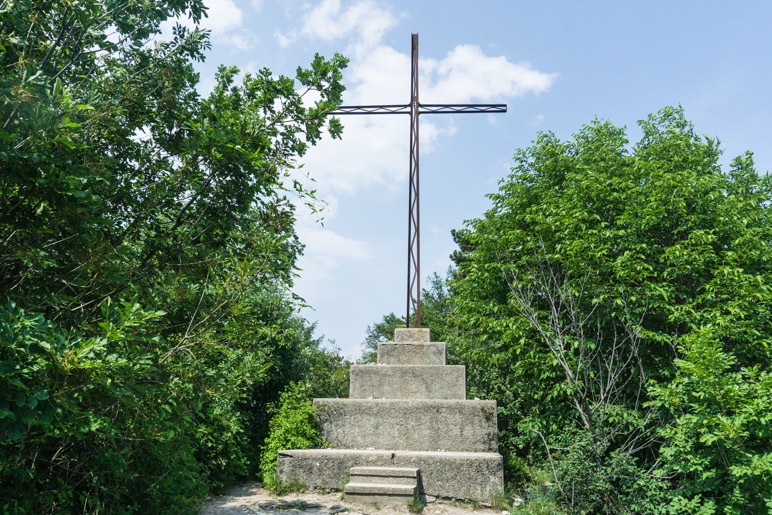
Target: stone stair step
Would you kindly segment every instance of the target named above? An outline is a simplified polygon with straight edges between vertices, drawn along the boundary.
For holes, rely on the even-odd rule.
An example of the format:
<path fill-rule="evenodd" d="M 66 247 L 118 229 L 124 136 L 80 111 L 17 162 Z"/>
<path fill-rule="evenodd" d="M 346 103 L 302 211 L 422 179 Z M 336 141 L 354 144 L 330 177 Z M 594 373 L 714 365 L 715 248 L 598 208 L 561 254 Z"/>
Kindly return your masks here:
<path fill-rule="evenodd" d="M 415 468 L 391 467 L 351 467 L 349 477 L 351 483 L 364 484 L 393 484 L 418 485 L 418 479 L 419 469 Z"/>
<path fill-rule="evenodd" d="M 384 342 L 378 344 L 377 364 L 382 365 L 427 365 L 442 366 L 446 365 L 446 345 L 442 342 L 420 343 L 404 343 Z"/>
<path fill-rule="evenodd" d="M 357 493 L 361 494 L 382 495 L 391 495 L 410 496 L 411 498 L 417 494 L 417 485 L 403 484 L 377 483 L 355 483 L 351 482 L 346 485 L 344 490 L 346 494 Z"/>
<path fill-rule="evenodd" d="M 350 399 L 429 399 L 462 400 L 466 399 L 466 388 L 465 367 L 460 365 L 447 365 L 443 366 L 425 365 L 352 365 L 350 371 Z"/>
<path fill-rule="evenodd" d="M 321 435 L 333 448 L 348 449 L 397 449 L 409 451 L 442 451 L 497 452 L 496 401 L 471 400 L 385 399 L 314 399 L 314 405 Z"/>
<path fill-rule="evenodd" d="M 395 343 L 430 343 L 430 330 L 427 328 L 397 328 L 395 331 Z"/>
<path fill-rule="evenodd" d="M 417 498 L 418 492 L 417 484 L 408 485 L 383 483 L 357 483 L 351 482 L 344 486 L 344 491 L 347 501 L 373 504 L 382 507 L 393 505 L 404 505 Z"/>

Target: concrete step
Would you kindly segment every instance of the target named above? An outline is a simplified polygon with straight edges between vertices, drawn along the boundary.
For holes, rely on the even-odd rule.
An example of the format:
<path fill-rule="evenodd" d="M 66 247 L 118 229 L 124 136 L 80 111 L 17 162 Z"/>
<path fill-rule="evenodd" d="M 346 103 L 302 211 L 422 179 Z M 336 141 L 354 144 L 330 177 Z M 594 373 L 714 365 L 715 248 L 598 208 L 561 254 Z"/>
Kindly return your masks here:
<path fill-rule="evenodd" d="M 417 493 L 417 485 L 403 484 L 377 483 L 355 483 L 351 482 L 345 485 L 344 492 L 348 495 L 354 493 L 360 494 L 379 495 L 407 496 L 410 499 L 414 498 Z"/>
<path fill-rule="evenodd" d="M 382 365 L 432 365 L 439 366 L 446 365 L 446 345 L 442 342 L 420 343 L 407 342 L 405 343 L 383 342 L 378 344 L 377 364 Z"/>
<path fill-rule="evenodd" d="M 347 501 L 372 504 L 382 507 L 398 505 L 405 505 L 418 497 L 418 488 L 416 483 L 410 484 L 370 483 L 361 483 L 351 482 L 344 486 L 345 497 Z"/>
<path fill-rule="evenodd" d="M 498 452 L 496 401 L 472 400 L 360 399 L 314 399 L 314 405 L 321 435 L 333 448 L 346 449 L 397 449 L 410 451 Z"/>
<path fill-rule="evenodd" d="M 448 366 L 404 365 L 352 365 L 350 371 L 350 399 L 451 399 L 462 400 L 466 399 L 465 367 L 458 365 Z"/>
<path fill-rule="evenodd" d="M 418 481 L 419 469 L 415 468 L 393 467 L 365 467 L 357 466 L 350 469 L 349 479 L 351 483 L 360 484 L 390 484 L 417 485 Z"/>
<path fill-rule="evenodd" d="M 397 328 L 395 331 L 395 343 L 430 343 L 430 330 L 427 328 Z"/>

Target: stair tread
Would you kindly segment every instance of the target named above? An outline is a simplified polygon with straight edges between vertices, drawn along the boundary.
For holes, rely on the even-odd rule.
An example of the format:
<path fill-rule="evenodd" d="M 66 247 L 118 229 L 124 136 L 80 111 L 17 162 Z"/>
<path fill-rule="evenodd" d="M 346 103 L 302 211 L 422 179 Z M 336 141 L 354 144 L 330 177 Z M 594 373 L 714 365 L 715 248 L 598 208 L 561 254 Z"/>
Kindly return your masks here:
<path fill-rule="evenodd" d="M 414 494 L 417 488 L 417 484 L 399 484 L 377 483 L 365 483 L 351 482 L 344 486 L 344 491 L 347 493 L 353 492 L 382 491 L 391 491 L 395 493 L 402 493 L 410 495 Z"/>
<path fill-rule="evenodd" d="M 359 466 L 350 468 L 350 475 L 382 476 L 397 477 L 411 477 L 413 478 L 417 477 L 419 469 L 418 468 L 398 467 L 391 467 Z"/>

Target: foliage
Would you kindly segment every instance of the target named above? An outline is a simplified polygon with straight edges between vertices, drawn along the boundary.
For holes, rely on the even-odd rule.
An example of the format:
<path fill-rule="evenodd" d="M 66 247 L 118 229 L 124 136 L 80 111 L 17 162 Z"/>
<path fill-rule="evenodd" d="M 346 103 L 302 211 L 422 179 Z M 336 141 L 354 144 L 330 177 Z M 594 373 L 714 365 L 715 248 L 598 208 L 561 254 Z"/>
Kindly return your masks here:
<path fill-rule="evenodd" d="M 270 411 L 272 415 L 269 425 L 269 434 L 261 451 L 260 470 L 264 485 L 269 489 L 274 489 L 280 485 L 276 473 L 277 460 L 279 451 L 286 449 L 301 449 L 316 448 L 324 446 L 324 442 L 319 433 L 312 403 L 311 388 L 307 383 L 293 383 L 281 395 L 278 406 Z"/>
<path fill-rule="evenodd" d="M 207 490 L 205 478 L 195 459 L 192 441 L 178 438 L 180 432 L 190 429 L 190 424 L 174 416 L 179 407 L 167 386 L 153 380 L 159 372 L 146 347 L 158 338 L 147 333 L 146 324 L 163 314 L 144 311 L 136 304 L 103 304 L 102 311 L 106 320 L 95 335 L 88 337 L 74 331 L 64 331 L 38 314 L 28 314 L 12 303 L 0 309 L 0 327 L 2 362 L 0 413 L 1 423 L 0 484 L 4 510 L 13 512 L 68 511 L 78 509 L 89 513 L 121 506 L 123 510 L 149 512 L 164 511 L 167 505 L 192 508 Z"/>
<path fill-rule="evenodd" d="M 662 475 L 674 475 L 677 479 L 672 507 L 688 506 L 688 511 L 712 511 L 720 509 L 728 513 L 764 513 L 772 507 L 772 432 L 770 425 L 772 398 L 772 374 L 758 364 L 750 367 L 738 367 L 738 359 L 722 345 L 714 327 L 703 327 L 682 338 L 679 343 L 680 357 L 675 360 L 677 373 L 673 381 L 665 385 L 652 385 L 652 404 L 665 410 L 670 416 L 667 424 L 658 429 L 664 440 L 662 448 Z"/>
<path fill-rule="evenodd" d="M 750 152 L 735 159 L 727 172 L 721 170 L 718 140 L 697 135 L 680 108 L 667 108 L 641 122 L 642 139 L 630 148 L 624 129 L 599 120 L 584 127 L 568 142 L 547 133 L 540 134 L 531 147 L 516 151 L 512 173 L 491 197 L 492 209 L 453 234 L 460 248 L 453 255 L 457 268 L 450 283 L 453 325 L 459 329 L 452 348 L 468 366 L 470 394 L 499 400 L 500 443 L 504 453 L 540 463 L 552 463 L 556 485 L 572 485 L 559 493 L 564 505 L 578 509 L 615 509 L 645 512 L 660 503 L 754 513 L 763 510 L 770 494 L 768 419 L 762 403 L 768 402 L 772 295 L 769 214 L 772 178 L 757 174 Z M 634 485 L 647 491 L 632 499 Z M 576 484 L 585 490 L 576 498 Z"/>
<path fill-rule="evenodd" d="M 190 16 L 195 23 L 206 13 L 203 1 L 112 2 L 89 0 L 38 2 L 21 0 L 0 3 L 0 304 L 0 506 L 8 512 L 135 511 L 154 513 L 191 511 L 204 494 L 257 470 L 255 451 L 267 434 L 266 410 L 286 385 L 308 375 L 319 388 L 338 392 L 345 381 L 341 358 L 322 350 L 309 325 L 297 316 L 291 289 L 301 245 L 295 233 L 293 199 L 314 203 L 314 194 L 299 181 L 293 163 L 327 131 L 334 137 L 340 136 L 340 124 L 326 115 L 340 103 L 343 57 L 315 58 L 308 69 L 299 68 L 294 78 L 275 76 L 267 70 L 242 75 L 233 67 L 220 67 L 212 93 L 202 98 L 193 65 L 209 47 L 206 31 L 177 26 L 167 42 L 159 34 L 161 23 L 174 16 Z"/>

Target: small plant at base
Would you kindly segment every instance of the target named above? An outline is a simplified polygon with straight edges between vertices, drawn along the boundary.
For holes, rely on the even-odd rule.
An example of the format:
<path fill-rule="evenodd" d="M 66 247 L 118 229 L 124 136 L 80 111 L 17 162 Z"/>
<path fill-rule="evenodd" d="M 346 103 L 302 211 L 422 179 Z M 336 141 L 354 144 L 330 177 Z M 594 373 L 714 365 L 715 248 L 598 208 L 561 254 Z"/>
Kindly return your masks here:
<path fill-rule="evenodd" d="M 506 492 L 502 491 L 496 493 L 492 495 L 491 500 L 491 508 L 498 510 L 507 510 L 511 507 L 510 496 Z"/>
<path fill-rule="evenodd" d="M 285 482 L 280 480 L 274 472 L 271 477 L 265 478 L 264 476 L 264 487 L 275 496 L 282 496 L 290 493 L 303 492 L 306 490 L 306 486 L 300 482 L 294 481 Z"/>
<path fill-rule="evenodd" d="M 425 507 L 425 505 L 420 499 L 416 498 L 407 503 L 407 506 L 410 513 L 421 513 Z"/>
<path fill-rule="evenodd" d="M 472 509 L 475 510 L 479 509 L 481 506 L 481 504 L 479 500 L 475 499 L 470 499 L 469 501 L 469 505 L 470 503 Z"/>
<path fill-rule="evenodd" d="M 349 482 L 350 477 L 347 473 L 341 480 L 340 485 L 340 500 L 345 500 L 345 487 L 348 482 Z"/>
<path fill-rule="evenodd" d="M 513 515 L 521 514 L 524 515 L 561 515 L 566 513 L 565 509 L 555 501 L 551 499 L 543 497 L 537 497 L 521 504 L 513 505 L 509 511 Z"/>

